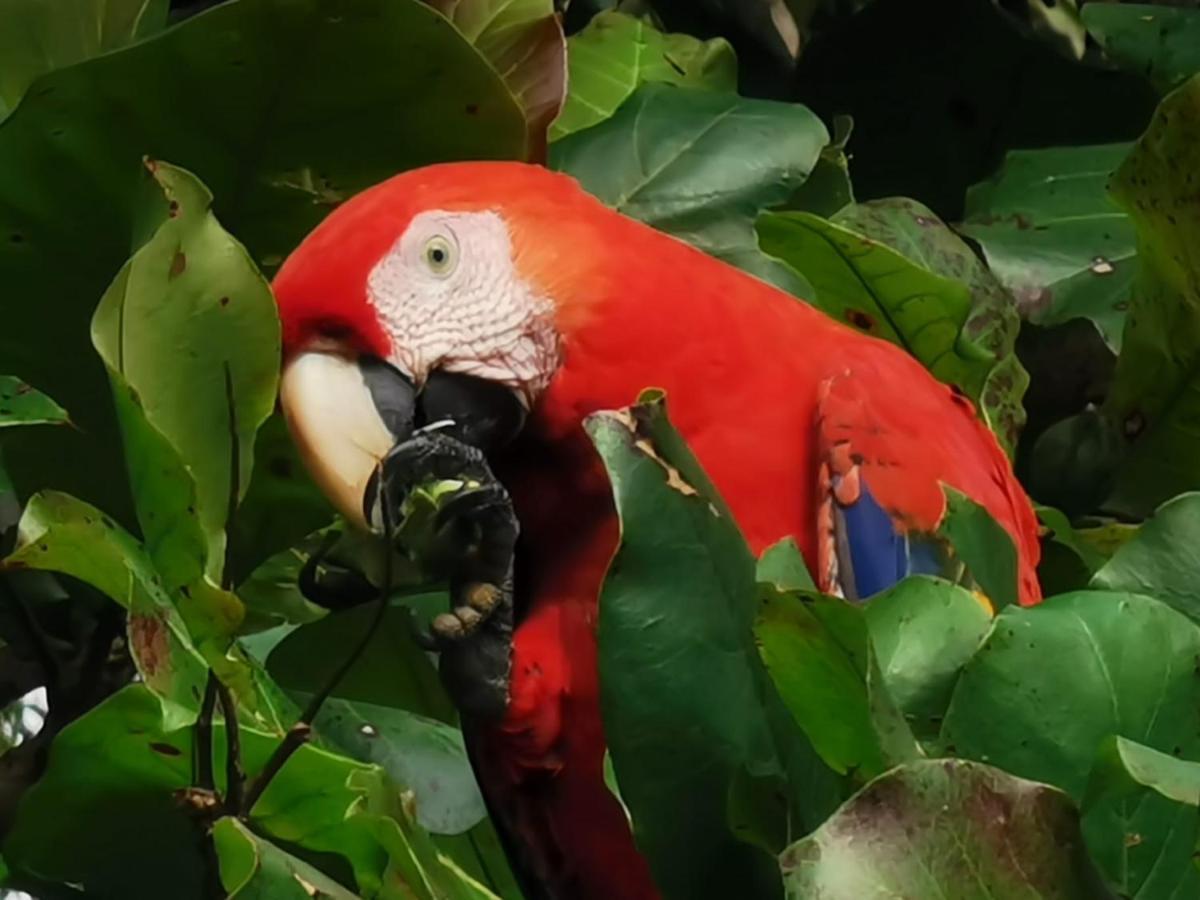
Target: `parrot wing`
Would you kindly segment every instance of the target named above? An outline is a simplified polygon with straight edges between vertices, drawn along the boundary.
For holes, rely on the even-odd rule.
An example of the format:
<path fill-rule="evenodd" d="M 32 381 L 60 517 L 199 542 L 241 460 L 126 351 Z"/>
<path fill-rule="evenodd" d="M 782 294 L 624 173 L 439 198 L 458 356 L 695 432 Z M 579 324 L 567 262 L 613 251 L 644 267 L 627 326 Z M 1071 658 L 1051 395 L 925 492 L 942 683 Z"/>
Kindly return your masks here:
<path fill-rule="evenodd" d="M 945 396 L 904 394 L 903 379 L 869 366 L 845 371 L 821 382 L 816 417 L 817 465 L 817 587 L 857 602 L 888 588 L 910 574 L 938 575 L 973 590 L 990 612 L 994 605 L 978 588 L 948 542 L 937 533 L 945 512 L 944 483 L 960 489 L 981 503 L 1011 531 L 1027 523 L 1015 522 L 1011 471 L 999 447 L 976 418 L 970 401 L 952 388 L 947 390 L 962 416 L 946 418 Z M 929 422 L 946 423 L 931 433 Z"/>

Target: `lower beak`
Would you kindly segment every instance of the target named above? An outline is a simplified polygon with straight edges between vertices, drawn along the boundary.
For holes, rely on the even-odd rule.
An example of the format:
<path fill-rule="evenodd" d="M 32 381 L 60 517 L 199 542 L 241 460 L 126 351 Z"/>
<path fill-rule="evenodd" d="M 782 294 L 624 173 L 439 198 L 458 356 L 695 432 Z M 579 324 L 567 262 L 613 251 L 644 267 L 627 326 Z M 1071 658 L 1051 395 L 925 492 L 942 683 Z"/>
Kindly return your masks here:
<path fill-rule="evenodd" d="M 392 448 L 412 434 L 416 403 L 415 387 L 398 371 L 372 358 L 355 359 L 331 353 L 315 351 L 297 354 L 284 366 L 280 386 L 281 407 L 300 456 L 317 485 L 339 513 L 358 528 L 368 529 L 363 507 L 364 494 L 371 477 Z"/>

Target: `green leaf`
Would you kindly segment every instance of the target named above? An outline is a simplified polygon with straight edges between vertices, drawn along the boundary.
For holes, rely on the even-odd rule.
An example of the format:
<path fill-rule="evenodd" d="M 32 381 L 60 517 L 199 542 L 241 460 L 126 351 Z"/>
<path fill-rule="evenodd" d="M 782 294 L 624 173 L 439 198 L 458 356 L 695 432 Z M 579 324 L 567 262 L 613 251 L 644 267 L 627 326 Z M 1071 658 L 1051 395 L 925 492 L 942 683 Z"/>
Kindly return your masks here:
<path fill-rule="evenodd" d="M 1200 758 L 1200 683 L 1195 674 L 1195 662 L 1200 649 L 1200 628 L 1166 605 L 1138 594 L 1078 592 L 1057 596 L 1029 609 L 1011 605 L 1000 613 L 987 640 L 963 672 L 946 717 L 942 740 L 959 755 L 986 761 L 1021 776 L 1051 783 L 1081 798 L 1096 748 L 1113 733 L 1184 758 Z"/>
<path fill-rule="evenodd" d="M 834 115 L 833 120 L 834 136 L 828 145 L 823 148 L 816 164 L 806 180 L 792 195 L 783 208 L 813 213 L 827 218 L 832 217 L 855 201 L 849 170 L 849 160 L 845 151 L 853 129 L 853 119 L 847 115 Z"/>
<path fill-rule="evenodd" d="M 46 774 L 26 795 L 2 848 L 12 868 L 51 880 L 80 884 L 97 894 L 132 900 L 201 900 L 207 896 L 197 825 L 178 793 L 191 782 L 194 728 L 164 732 L 154 699 L 142 685 L 128 686 L 67 727 L 56 739 Z M 263 793 L 247 823 L 254 833 L 295 853 L 302 853 L 347 884 L 357 880 L 358 894 L 382 900 L 489 897 L 438 853 L 431 840 L 411 818 L 412 795 L 386 779 L 382 770 L 343 758 L 310 744 L 299 748 Z M 245 768 L 251 776 L 260 771 L 278 743 L 278 738 L 244 726 L 240 731 Z M 214 724 L 215 765 L 219 790 L 224 788 L 225 727 Z M 71 853 L 60 852 L 65 842 L 73 848 Z"/>
<path fill-rule="evenodd" d="M 802 274 L 815 287 L 814 304 L 838 320 L 898 345 L 922 362 L 939 380 L 958 385 L 970 396 L 978 398 L 993 363 L 991 355 L 973 343 L 961 332 L 970 312 L 971 294 L 964 284 L 932 273 L 884 244 L 808 213 L 766 213 L 758 219 L 758 229 L 764 252 L 780 258 Z"/>
<path fill-rule="evenodd" d="M 737 86 L 736 56 L 731 45 L 721 37 L 704 42 L 686 34 L 662 34 L 646 20 L 608 9 L 596 15 L 583 30 L 568 39 L 568 94 L 561 113 L 551 127 L 550 140 L 555 140 L 608 119 L 638 87 L 646 83 L 659 82 L 717 91 L 734 92 Z"/>
<path fill-rule="evenodd" d="M 1119 736 L 1115 736 L 1103 744 L 1091 773 L 1085 798 L 1085 804 L 1110 795 L 1126 795 L 1149 789 L 1175 802 L 1195 807 L 1200 806 L 1200 763 L 1181 760 Z"/>
<path fill-rule="evenodd" d="M 805 561 L 794 539 L 790 537 L 781 540 L 764 551 L 758 561 L 756 568 L 756 580 L 760 583 L 768 583 L 783 591 L 794 590 L 806 590 L 815 591 L 816 587 Z"/>
<path fill-rule="evenodd" d="M 1136 536 L 1117 550 L 1112 557 L 1093 577 L 1092 586 L 1098 589 L 1144 594 L 1157 598 L 1195 621 L 1200 623 L 1200 583 L 1196 580 L 1200 568 L 1200 493 L 1189 493 L 1168 501 L 1140 528 Z"/>
<path fill-rule="evenodd" d="M 731 517 L 714 494 L 694 458 L 666 420 L 661 395 L 651 394 L 627 411 L 595 413 L 584 424 L 610 475 L 623 537 L 601 592 L 598 640 L 601 700 L 606 736 L 622 798 L 632 817 L 635 837 L 664 895 L 694 898 L 778 895 L 779 877 L 772 855 L 739 839 L 744 822 L 729 807 L 735 786 L 748 780 L 777 782 L 783 791 L 782 812 L 795 822 L 820 821 L 813 811 L 829 778 L 783 710 L 757 655 L 751 628 L 756 601 L 754 562 Z M 813 770 L 805 780 L 794 773 L 805 763 Z"/>
<path fill-rule="evenodd" d="M 1011 537 L 1007 531 L 993 519 L 986 509 L 953 488 L 944 487 L 947 507 L 938 533 L 948 540 L 974 582 L 987 597 L 995 610 L 1018 601 L 1017 553 Z"/>
<path fill-rule="evenodd" d="M 401 709 L 333 698 L 325 702 L 315 722 L 318 736 L 328 741 L 331 747 L 360 761 L 378 764 L 395 781 L 408 787 L 415 794 L 417 822 L 426 830 L 439 834 L 459 834 L 473 827 L 487 815 L 466 754 L 461 732 L 454 726 Z M 310 696 L 296 692 L 297 703 L 306 704 Z"/>
<path fill-rule="evenodd" d="M 1050 326 L 1083 316 L 1091 320 L 1114 352 L 1120 349 L 1125 315 L 1131 300 L 1135 253 L 1133 229 L 1128 217 L 1107 198 L 1108 180 L 1129 150 L 1128 143 L 1103 145 L 1010 151 L 997 174 L 968 190 L 963 232 L 980 243 L 992 271 L 1013 294 L 1023 317 L 1036 324 Z"/>
<path fill-rule="evenodd" d="M 1184 8 L 1168 8 L 1158 4 L 1111 4 L 1089 3 L 1082 8 L 1081 15 L 1088 32 L 1100 45 L 1107 56 L 1121 67 L 1146 77 L 1159 91 L 1166 93 L 1200 70 L 1200 11 Z"/>
<path fill-rule="evenodd" d="M 402 606 L 393 606 L 386 613 L 372 640 L 354 665 L 339 682 L 337 696 L 347 700 L 406 710 L 450 724 L 455 721 L 455 712 L 443 689 L 434 665 L 412 639 L 411 612 Z M 371 604 L 339 612 L 291 631 L 269 653 L 266 664 L 271 675 L 286 691 L 312 694 L 320 690 L 361 638 L 374 613 Z"/>
<path fill-rule="evenodd" d="M 713 255 L 802 297 L 809 286 L 795 272 L 759 251 L 752 223 L 761 209 L 783 202 L 811 171 L 829 137 L 824 125 L 806 107 L 661 84 L 642 85 L 606 122 L 553 143 L 550 164 L 578 179 L 583 187 L 616 210 L 684 240 Z"/>
<path fill-rule="evenodd" d="M 144 176 L 143 155 L 166 159 L 196 174 L 216 196 L 214 212 L 223 225 L 244 243 L 259 266 L 270 271 L 339 201 L 404 169 L 452 159 L 520 158 L 524 149 L 525 125 L 521 109 L 486 61 L 443 18 L 418 0 L 231 0 L 135 46 L 42 77 L 0 130 L 0 285 L 23 302 L 8 305 L 0 338 L 0 370 L 18 372 L 72 412 L 76 429 L 30 429 L 6 445 L 6 467 L 24 495 L 50 482 L 106 510 L 128 525 L 132 518 L 104 367 L 92 352 L 86 326 L 96 302 L 134 248 L 150 236 L 158 221 L 145 221 L 143 197 L 154 185 Z"/>
<path fill-rule="evenodd" d="M 549 126 L 562 109 L 567 89 L 567 43 L 552 0 L 427 0 L 431 5 L 445 15 L 491 64 L 523 109 L 527 125 L 526 159 L 541 162 L 545 160 Z"/>
<path fill-rule="evenodd" d="M 312 866 L 256 835 L 236 818 L 223 817 L 213 825 L 212 836 L 219 863 L 221 882 L 231 897 L 235 896 L 243 900 L 311 900 L 314 896 L 327 900 L 356 900 L 356 896 Z"/>
<path fill-rule="evenodd" d="M 1102 743 L 1083 798 L 1084 830 L 1093 857 L 1123 895 L 1148 899 L 1196 896 L 1200 889 L 1200 874 L 1193 863 L 1200 831 L 1200 763 L 1184 761 L 1116 735 Z"/>
<path fill-rule="evenodd" d="M 1096 572 L 1104 566 L 1107 556 L 1080 535 L 1065 514 L 1049 506 L 1036 506 L 1035 510 L 1045 531 L 1042 541 L 1042 555 L 1038 565 L 1038 576 L 1045 596 L 1086 588 Z"/>
<path fill-rule="evenodd" d="M 0 109 L 0 119 L 18 103 L 29 86 L 41 75 L 54 69 L 60 69 L 116 49 L 161 30 L 167 23 L 168 0 L 74 0 L 68 3 L 47 3 L 42 0 L 3 0 L 0 4 Z"/>
<path fill-rule="evenodd" d="M 797 900 L 883 900 L 894 897 L 936 897 L 952 900 L 991 898 L 1042 900 L 1099 900 L 1113 898 L 1087 857 L 1076 811 L 1065 795 L 1047 786 L 1026 781 L 989 767 L 958 760 L 917 761 L 885 774 L 864 788 L 813 834 L 791 847 L 781 857 L 788 897 Z"/>
<path fill-rule="evenodd" d="M 126 447 L 146 441 L 148 430 L 154 433 L 154 447 L 132 447 L 129 472 L 139 519 L 156 562 L 172 590 L 206 577 L 214 584 L 220 584 L 225 554 L 225 529 L 249 483 L 257 429 L 274 409 L 280 350 L 280 326 L 270 289 L 241 245 L 223 230 L 210 211 L 212 196 L 192 174 L 164 163 L 148 162 L 148 167 L 161 192 L 156 204 L 165 215 L 153 237 L 126 264 L 100 302 L 92 322 L 93 343 L 115 379 L 114 390 L 121 395 L 117 407 Z M 190 543 L 194 519 L 207 542 L 207 554 L 196 559 L 177 542 Z M 164 488 L 160 472 L 167 465 L 183 470 Z"/>
<path fill-rule="evenodd" d="M 970 312 L 963 326 L 964 334 L 997 358 L 980 396 L 984 417 L 1011 457 L 1025 420 L 1025 412 L 1021 402 L 1030 378 L 1014 352 L 1020 321 L 1012 296 L 966 244 L 927 207 L 909 198 L 889 198 L 846 207 L 832 221 L 889 246 L 909 260 L 940 276 L 966 284 L 970 291 Z"/>
<path fill-rule="evenodd" d="M 0 428 L 18 425 L 45 424 L 68 424 L 70 420 L 66 411 L 50 398 L 15 376 L 0 376 Z"/>
<path fill-rule="evenodd" d="M 1193 201 L 1192 174 L 1200 164 L 1200 79 L 1198 75 L 1164 99 L 1148 128 L 1118 172 L 1112 186 L 1114 198 L 1126 209 L 1136 227 L 1140 264 L 1124 342 L 1105 407 L 1106 415 L 1134 443 L 1106 508 L 1142 519 L 1169 496 L 1200 486 L 1200 441 L 1193 423 L 1200 412 L 1200 294 L 1195 289 L 1200 272 L 1193 250 L 1200 238 L 1200 209 Z"/>
<path fill-rule="evenodd" d="M 921 755 L 912 734 L 885 689 L 862 609 L 835 597 L 785 593 L 769 588 L 762 589 L 754 630 L 758 651 L 784 702 L 825 763 L 839 773 L 850 773 L 864 781 L 895 765 Z"/>
<path fill-rule="evenodd" d="M 128 610 L 128 646 L 142 680 L 160 700 L 164 728 L 179 728 L 195 720 L 207 676 L 207 666 L 193 645 L 186 628 L 145 551 L 135 539 L 97 509 L 70 496 L 54 492 L 42 492 L 29 499 L 18 526 L 17 546 L 3 562 L 4 569 L 35 569 L 62 573 L 83 580 Z"/>
<path fill-rule="evenodd" d="M 914 576 L 903 580 L 887 591 L 872 598 L 865 608 L 865 616 L 884 685 L 919 739 L 931 739 L 936 737 L 961 670 L 975 653 L 991 626 L 991 617 L 980 602 L 966 589 L 932 578 Z"/>

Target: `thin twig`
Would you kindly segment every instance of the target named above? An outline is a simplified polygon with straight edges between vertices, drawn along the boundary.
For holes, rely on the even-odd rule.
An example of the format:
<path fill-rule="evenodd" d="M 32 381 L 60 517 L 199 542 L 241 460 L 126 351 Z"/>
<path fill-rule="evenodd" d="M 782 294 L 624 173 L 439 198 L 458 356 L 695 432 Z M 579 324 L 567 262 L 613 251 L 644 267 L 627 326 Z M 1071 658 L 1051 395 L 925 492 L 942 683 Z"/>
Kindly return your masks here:
<path fill-rule="evenodd" d="M 241 808 L 244 794 L 245 776 L 241 762 L 240 735 L 235 702 L 227 686 L 217 680 L 217 696 L 225 722 L 226 743 L 227 747 L 226 760 L 226 791 L 224 805 L 227 812 L 236 815 Z"/>
<path fill-rule="evenodd" d="M 210 668 L 201 707 L 195 726 L 195 776 L 193 780 L 197 787 L 207 791 L 215 791 L 215 781 L 213 761 L 213 718 L 219 682 L 214 672 Z"/>
<path fill-rule="evenodd" d="M 311 736 L 312 724 L 323 705 L 353 666 L 357 663 L 381 624 L 388 605 L 392 575 L 391 539 L 392 535 L 391 508 L 386 492 L 386 484 L 381 466 L 378 476 L 383 523 L 384 553 L 383 576 L 374 612 L 368 625 L 356 645 L 318 692 L 313 696 L 297 722 L 291 727 L 257 777 L 251 781 L 241 807 L 241 816 L 248 816 L 266 788 L 288 760 Z"/>

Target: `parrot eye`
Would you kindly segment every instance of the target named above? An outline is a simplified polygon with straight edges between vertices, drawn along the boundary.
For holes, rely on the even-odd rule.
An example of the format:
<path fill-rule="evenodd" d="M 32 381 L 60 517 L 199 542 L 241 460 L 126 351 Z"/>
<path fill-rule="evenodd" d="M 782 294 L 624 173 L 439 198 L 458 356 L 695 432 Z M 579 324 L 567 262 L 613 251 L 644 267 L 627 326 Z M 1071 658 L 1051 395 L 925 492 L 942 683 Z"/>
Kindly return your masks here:
<path fill-rule="evenodd" d="M 427 241 L 424 248 L 424 260 L 429 269 L 433 274 L 444 277 L 452 272 L 457 263 L 457 248 L 446 236 L 436 235 Z"/>

